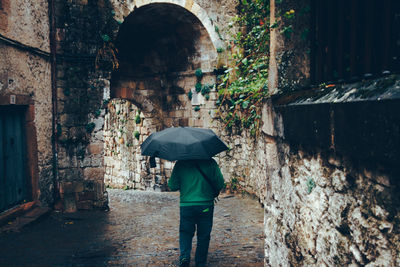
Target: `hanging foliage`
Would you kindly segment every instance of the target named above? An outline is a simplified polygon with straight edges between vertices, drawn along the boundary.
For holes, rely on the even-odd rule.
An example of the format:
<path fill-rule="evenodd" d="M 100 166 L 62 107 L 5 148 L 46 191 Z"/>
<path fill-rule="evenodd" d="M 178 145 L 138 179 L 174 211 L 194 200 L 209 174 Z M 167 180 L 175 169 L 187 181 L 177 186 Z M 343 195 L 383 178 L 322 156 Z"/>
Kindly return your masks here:
<path fill-rule="evenodd" d="M 218 80 L 217 86 L 219 95 L 217 101 L 219 117 L 224 121 L 226 129 L 231 130 L 234 126 L 240 131 L 244 129 L 249 129 L 252 135 L 256 135 L 260 126 L 262 101 L 268 96 L 268 80 L 269 50 L 270 32 L 271 28 L 277 28 L 279 24 L 270 25 L 269 20 L 269 0 L 241 0 L 239 3 L 239 14 L 230 26 L 239 30 L 231 35 L 228 47 L 231 57 L 231 62 L 222 75 L 217 76 Z M 294 18 L 294 9 L 290 14 L 290 18 Z"/>
<path fill-rule="evenodd" d="M 119 67 L 119 62 L 117 56 L 118 51 L 117 49 L 111 41 L 110 37 L 105 34 L 101 36 L 103 41 L 103 45 L 102 46 L 98 51 L 96 56 L 95 65 L 97 69 L 106 69 L 117 70 Z"/>

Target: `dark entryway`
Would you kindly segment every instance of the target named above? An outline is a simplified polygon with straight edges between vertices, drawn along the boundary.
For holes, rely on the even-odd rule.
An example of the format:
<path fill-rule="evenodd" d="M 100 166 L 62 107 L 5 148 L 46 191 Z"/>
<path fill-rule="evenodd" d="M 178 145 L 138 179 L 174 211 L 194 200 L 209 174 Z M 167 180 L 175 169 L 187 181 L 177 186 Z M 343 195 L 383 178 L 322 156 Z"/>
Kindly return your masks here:
<path fill-rule="evenodd" d="M 0 107 L 0 212 L 28 200 L 27 198 L 30 194 L 28 192 L 28 185 L 26 177 L 26 155 L 25 121 L 25 112 L 24 108 L 15 106 L 16 107 L 8 106 L 6 107 Z"/>

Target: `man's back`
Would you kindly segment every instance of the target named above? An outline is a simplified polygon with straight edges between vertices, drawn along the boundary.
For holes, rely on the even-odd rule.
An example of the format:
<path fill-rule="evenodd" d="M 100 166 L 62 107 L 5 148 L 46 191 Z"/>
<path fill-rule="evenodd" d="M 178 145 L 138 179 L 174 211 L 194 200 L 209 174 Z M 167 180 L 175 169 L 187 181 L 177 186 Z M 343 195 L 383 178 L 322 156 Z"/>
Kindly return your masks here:
<path fill-rule="evenodd" d="M 219 192 L 222 189 L 224 185 L 223 177 L 219 168 L 214 159 L 207 159 L 205 160 L 186 160 L 178 161 L 175 165 L 171 177 L 168 182 L 169 188 L 173 191 L 180 190 L 180 206 L 212 205 L 214 197 L 214 190 L 201 172 L 202 171 Z"/>

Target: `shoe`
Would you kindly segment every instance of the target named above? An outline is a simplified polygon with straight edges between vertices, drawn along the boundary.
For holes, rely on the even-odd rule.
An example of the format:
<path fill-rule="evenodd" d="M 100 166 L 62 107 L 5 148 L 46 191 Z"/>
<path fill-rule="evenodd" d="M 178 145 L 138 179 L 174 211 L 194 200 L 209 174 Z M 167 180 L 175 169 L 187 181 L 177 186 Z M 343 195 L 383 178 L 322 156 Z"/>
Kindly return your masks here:
<path fill-rule="evenodd" d="M 189 267 L 190 265 L 190 260 L 185 258 L 183 259 L 181 259 L 180 262 L 179 266 L 182 267 Z"/>

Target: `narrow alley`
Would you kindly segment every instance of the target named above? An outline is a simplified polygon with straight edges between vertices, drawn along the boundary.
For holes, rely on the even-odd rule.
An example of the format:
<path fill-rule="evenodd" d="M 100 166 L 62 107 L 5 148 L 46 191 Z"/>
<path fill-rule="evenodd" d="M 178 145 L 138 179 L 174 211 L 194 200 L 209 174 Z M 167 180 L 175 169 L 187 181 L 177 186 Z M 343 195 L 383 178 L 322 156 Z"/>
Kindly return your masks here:
<path fill-rule="evenodd" d="M 0 233 L 0 266 L 176 266 L 179 253 L 178 245 L 179 199 L 178 193 L 165 193 L 128 190 L 108 189 L 110 201 L 110 211 L 67 213 L 53 213 L 37 222 L 16 232 Z M 264 253 L 263 248 L 263 210 L 257 200 L 247 196 L 235 196 L 223 194 L 216 205 L 214 217 L 214 224 L 208 257 L 209 261 L 208 266 L 263 266 Z"/>
<path fill-rule="evenodd" d="M 227 192 L 247 192 L 221 195 L 214 211 L 214 221 L 208 257 L 208 267 L 273 267 L 400 266 L 400 0 L 137 0 L 0 0 L 0 266 L 48 266 L 53 267 L 92 266 L 177 266 L 179 255 L 179 193 L 169 192 L 168 182 L 172 177 L 203 178 L 186 196 L 202 193 L 206 193 L 208 179 L 212 188 L 204 198 L 192 198 L 208 204 L 224 182 Z M 172 176 L 177 161 L 196 160 L 185 167 Z M 152 140 L 155 135 L 164 137 L 165 130 L 170 133 L 156 149 Z M 180 135 L 171 133 L 186 131 L 186 127 L 197 134 Z M 200 166 L 214 158 L 217 165 Z M 193 258 L 197 238 L 193 239 Z"/>

